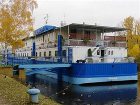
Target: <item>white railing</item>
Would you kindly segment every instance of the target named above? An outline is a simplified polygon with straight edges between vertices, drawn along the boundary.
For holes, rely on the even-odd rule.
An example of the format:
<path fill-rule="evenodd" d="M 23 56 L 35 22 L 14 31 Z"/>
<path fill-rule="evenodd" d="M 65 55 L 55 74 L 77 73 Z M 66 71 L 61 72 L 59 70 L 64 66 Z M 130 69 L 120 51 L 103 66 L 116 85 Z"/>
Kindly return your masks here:
<path fill-rule="evenodd" d="M 132 57 L 125 57 L 121 58 L 123 57 L 118 58 L 120 57 L 115 58 L 111 57 L 106 57 L 102 58 L 98 57 L 86 57 L 86 62 L 88 63 L 117 63 L 121 62 L 124 63 L 128 63 L 129 62 L 134 63 L 135 59 Z M 91 61 L 92 61 L 93 62 L 91 62 Z"/>
<path fill-rule="evenodd" d="M 67 46 L 98 46 L 111 47 L 127 47 L 127 43 L 125 41 L 123 42 L 118 41 L 118 42 L 107 41 L 103 40 L 98 41 L 92 40 L 88 40 L 90 41 L 85 42 L 82 40 L 68 39 L 70 40 L 65 40 L 65 41 L 64 45 Z"/>

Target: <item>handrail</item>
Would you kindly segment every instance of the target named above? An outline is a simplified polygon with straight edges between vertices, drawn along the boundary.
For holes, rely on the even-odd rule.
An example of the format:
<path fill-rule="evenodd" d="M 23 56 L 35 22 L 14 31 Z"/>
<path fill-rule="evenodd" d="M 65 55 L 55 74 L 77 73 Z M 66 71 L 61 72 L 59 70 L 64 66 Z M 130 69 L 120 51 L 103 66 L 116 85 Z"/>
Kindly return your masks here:
<path fill-rule="evenodd" d="M 100 45 L 106 47 L 126 47 L 127 46 L 127 42 L 125 41 L 121 41 L 115 42 L 113 43 L 112 41 L 102 40 L 97 41 L 95 40 L 90 40 L 86 43 L 85 44 L 83 40 L 82 40 L 68 39 L 70 40 L 65 40 L 64 46 L 95 46 Z"/>

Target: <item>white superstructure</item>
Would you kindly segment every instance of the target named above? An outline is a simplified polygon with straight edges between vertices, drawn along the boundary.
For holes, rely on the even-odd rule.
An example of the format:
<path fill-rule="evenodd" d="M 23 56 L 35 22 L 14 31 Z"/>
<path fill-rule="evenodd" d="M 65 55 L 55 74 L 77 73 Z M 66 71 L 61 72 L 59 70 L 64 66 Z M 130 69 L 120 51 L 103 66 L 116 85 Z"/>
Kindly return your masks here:
<path fill-rule="evenodd" d="M 53 26 L 45 26 L 35 31 L 35 35 L 29 38 L 25 38 L 23 41 L 25 42 L 25 47 L 16 50 L 16 54 L 17 56 L 28 57 L 33 56 L 31 55 L 32 49 L 32 44 L 35 40 L 36 46 L 36 58 L 40 57 L 51 58 L 57 58 L 57 35 L 60 34 L 63 36 L 62 44 L 63 42 L 63 48 L 62 55 L 65 60 L 68 60 L 69 52 L 68 48 L 69 49 L 71 49 L 71 53 L 70 58 L 71 56 L 71 62 L 75 62 L 85 60 L 85 62 L 122 62 L 126 61 L 125 59 L 127 56 L 127 51 L 126 46 L 127 48 L 126 41 L 126 37 L 124 36 L 105 36 L 106 32 L 107 33 L 113 34 L 110 32 L 123 31 L 126 29 L 114 27 L 109 27 L 92 25 L 78 24 L 71 24 L 69 25 L 58 28 L 57 28 Z M 91 51 L 91 56 L 88 55 L 88 50 L 90 49 Z"/>

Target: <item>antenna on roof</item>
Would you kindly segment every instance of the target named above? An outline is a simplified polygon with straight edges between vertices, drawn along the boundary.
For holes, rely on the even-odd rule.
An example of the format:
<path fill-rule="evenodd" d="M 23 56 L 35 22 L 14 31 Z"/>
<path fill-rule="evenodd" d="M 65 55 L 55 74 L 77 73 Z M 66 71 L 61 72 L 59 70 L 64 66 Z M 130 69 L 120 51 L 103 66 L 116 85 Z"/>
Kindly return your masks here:
<path fill-rule="evenodd" d="M 47 13 L 45 17 L 44 16 L 45 24 L 49 23 L 48 22 L 48 17 L 49 17 Z"/>
<path fill-rule="evenodd" d="M 66 15 L 64 13 L 64 25 L 66 25 Z"/>
<path fill-rule="evenodd" d="M 60 24 L 61 26 L 62 27 L 66 25 L 65 17 L 66 17 L 64 13 L 64 18 L 63 22 L 62 20 Z"/>

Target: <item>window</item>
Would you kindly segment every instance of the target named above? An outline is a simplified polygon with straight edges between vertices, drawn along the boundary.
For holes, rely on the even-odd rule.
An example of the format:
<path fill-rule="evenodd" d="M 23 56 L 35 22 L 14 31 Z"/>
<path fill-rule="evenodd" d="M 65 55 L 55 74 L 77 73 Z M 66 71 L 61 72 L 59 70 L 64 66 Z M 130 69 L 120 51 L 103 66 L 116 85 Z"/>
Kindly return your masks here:
<path fill-rule="evenodd" d="M 63 50 L 62 52 L 62 56 L 65 57 L 66 57 L 66 50 Z"/>
<path fill-rule="evenodd" d="M 55 56 L 58 56 L 58 51 L 55 51 Z"/>
<path fill-rule="evenodd" d="M 41 51 L 39 54 L 40 58 L 41 56 Z"/>
<path fill-rule="evenodd" d="M 77 30 L 76 29 L 72 29 L 71 28 L 70 33 L 77 33 Z"/>
<path fill-rule="evenodd" d="M 106 54 L 106 49 L 104 52 L 105 56 Z"/>
<path fill-rule="evenodd" d="M 44 52 L 44 57 L 46 57 L 46 52 Z"/>
<path fill-rule="evenodd" d="M 97 55 L 100 55 L 100 50 L 97 50 Z"/>
<path fill-rule="evenodd" d="M 90 35 L 90 31 L 85 31 L 85 34 Z"/>
<path fill-rule="evenodd" d="M 37 53 L 36 51 L 36 56 L 38 56 Z"/>
<path fill-rule="evenodd" d="M 108 51 L 108 55 L 110 55 L 110 51 Z"/>
<path fill-rule="evenodd" d="M 111 51 L 111 55 L 113 55 L 113 51 Z"/>
<path fill-rule="evenodd" d="M 90 39 L 90 31 L 85 31 L 84 39 L 85 38 L 86 39 Z"/>
<path fill-rule="evenodd" d="M 51 56 L 51 51 L 49 51 L 49 56 Z"/>

